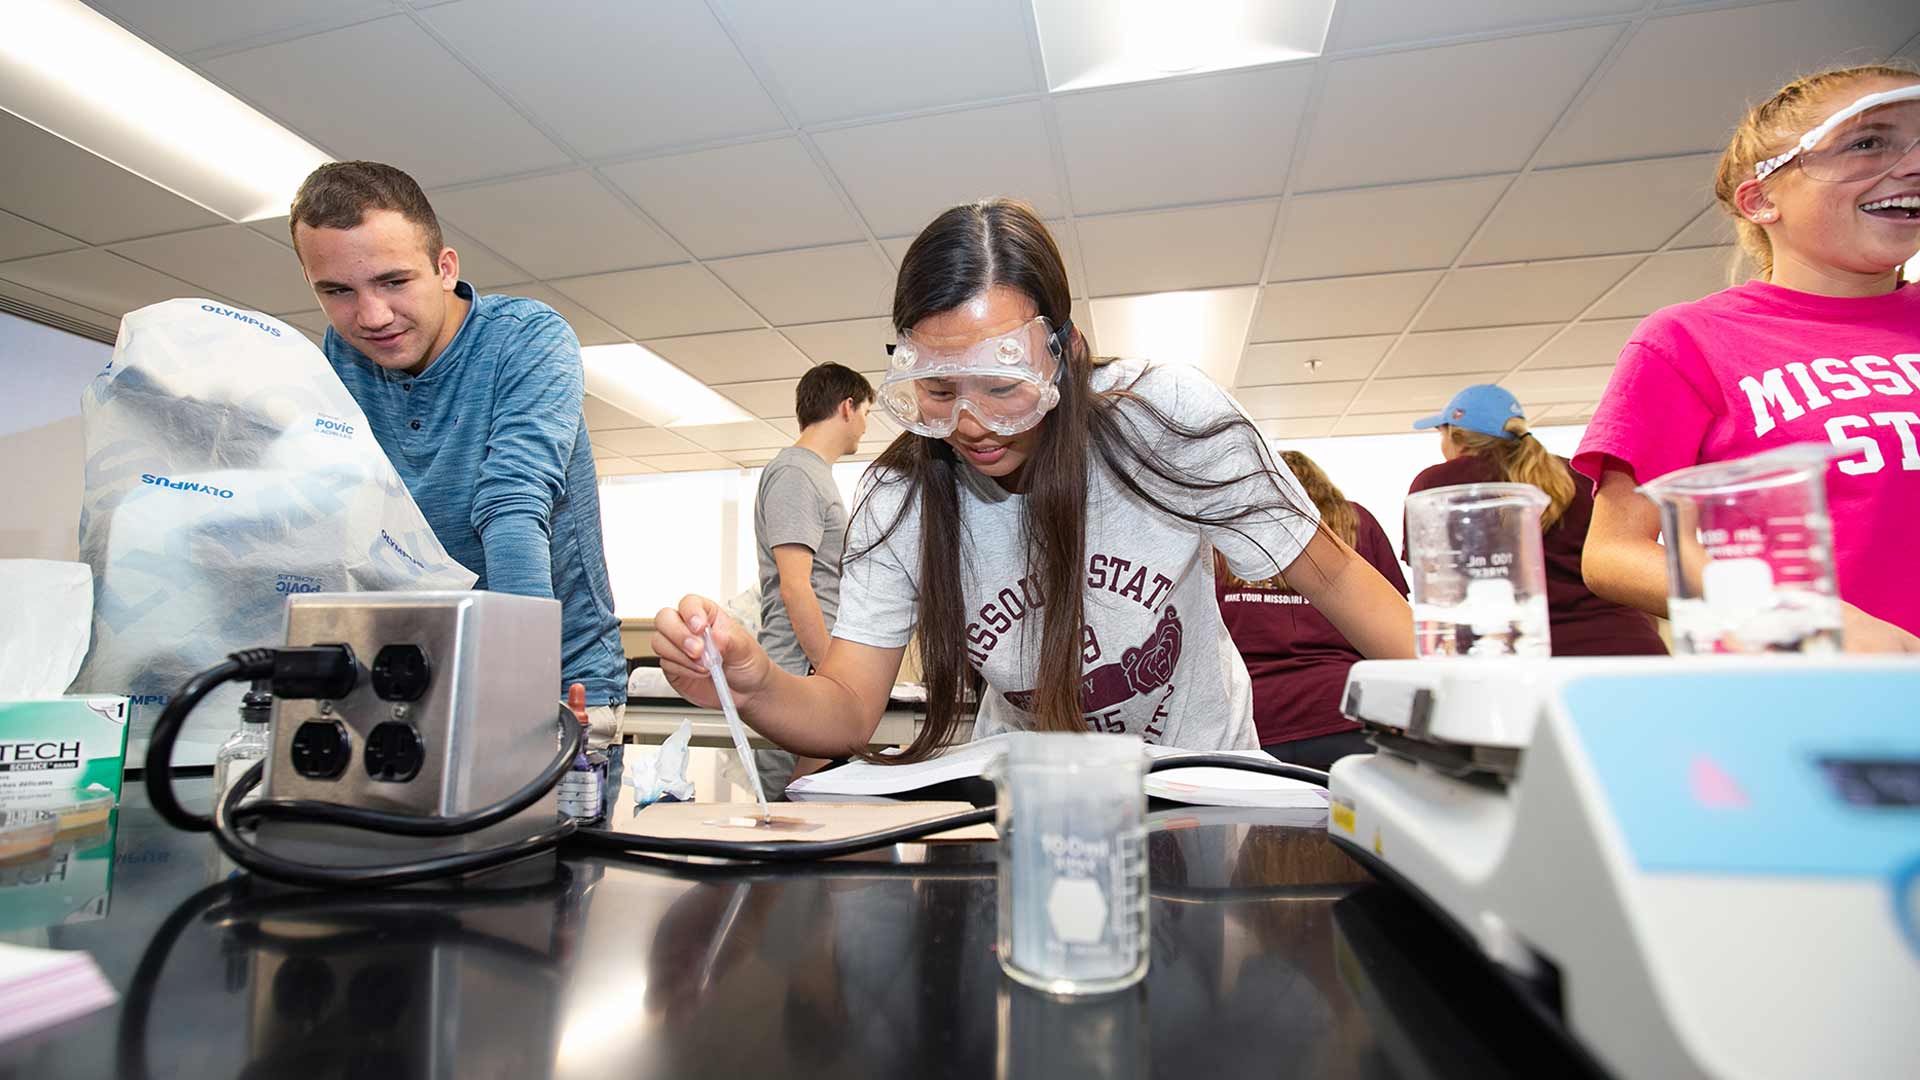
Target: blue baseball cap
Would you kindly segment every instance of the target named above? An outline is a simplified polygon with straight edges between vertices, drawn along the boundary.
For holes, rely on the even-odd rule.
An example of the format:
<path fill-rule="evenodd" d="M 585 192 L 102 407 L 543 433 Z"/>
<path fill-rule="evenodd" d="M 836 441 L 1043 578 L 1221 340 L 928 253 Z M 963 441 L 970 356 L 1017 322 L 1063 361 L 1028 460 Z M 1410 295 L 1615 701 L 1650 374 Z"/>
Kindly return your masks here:
<path fill-rule="evenodd" d="M 1524 412 L 1517 398 L 1502 387 L 1491 384 L 1476 384 L 1460 390 L 1441 412 L 1417 421 L 1412 425 L 1416 430 L 1450 426 L 1500 438 L 1515 438 L 1504 427 L 1512 418 L 1524 418 Z"/>

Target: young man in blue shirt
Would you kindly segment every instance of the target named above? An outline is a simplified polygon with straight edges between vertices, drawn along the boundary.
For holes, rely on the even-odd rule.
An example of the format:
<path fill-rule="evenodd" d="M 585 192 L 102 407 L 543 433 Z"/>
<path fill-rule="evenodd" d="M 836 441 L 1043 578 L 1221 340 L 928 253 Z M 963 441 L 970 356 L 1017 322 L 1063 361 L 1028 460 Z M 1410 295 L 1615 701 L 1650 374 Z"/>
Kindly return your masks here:
<path fill-rule="evenodd" d="M 436 215 L 416 182 L 397 168 L 368 161 L 324 164 L 305 180 L 291 208 L 289 230 L 304 272 L 331 324 L 322 344 L 327 359 L 366 415 L 372 431 L 448 553 L 479 576 L 477 588 L 558 599 L 562 606 L 562 696 L 573 683 L 585 685 L 592 742 L 602 746 L 615 735 L 626 700 L 626 666 L 606 570 L 594 465 L 582 411 L 583 371 L 578 340 L 562 316 L 537 300 L 478 294 L 459 277 L 459 256 L 445 244 Z"/>

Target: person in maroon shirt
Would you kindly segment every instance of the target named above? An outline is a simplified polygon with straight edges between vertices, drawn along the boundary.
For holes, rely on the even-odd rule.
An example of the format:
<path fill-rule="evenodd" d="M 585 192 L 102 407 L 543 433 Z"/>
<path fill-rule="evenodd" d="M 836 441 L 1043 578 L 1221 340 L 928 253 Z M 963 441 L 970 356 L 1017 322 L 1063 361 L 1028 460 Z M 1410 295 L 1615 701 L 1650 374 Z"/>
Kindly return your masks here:
<path fill-rule="evenodd" d="M 1459 391 L 1442 412 L 1415 422 L 1415 429 L 1439 428 L 1444 462 L 1420 472 L 1408 493 L 1446 486 L 1488 482 L 1520 482 L 1539 487 L 1551 501 L 1541 517 L 1552 652 L 1554 656 L 1665 655 L 1668 650 L 1649 616 L 1633 608 L 1597 597 L 1585 584 L 1580 564 L 1594 506 L 1592 481 L 1572 470 L 1567 461 L 1547 451 L 1529 432 L 1519 401 L 1502 387 L 1482 383 Z M 1406 555 L 1404 519 L 1402 555 Z"/>
<path fill-rule="evenodd" d="M 1216 594 L 1223 620 L 1251 675 L 1255 722 L 1262 749 L 1282 760 L 1320 769 L 1349 754 L 1373 752 L 1357 724 L 1343 716 L 1340 709 L 1347 671 L 1363 655 L 1303 596 L 1289 589 L 1279 577 L 1252 583 L 1233 576 L 1216 553 Z M 1319 510 L 1322 522 L 1405 596 L 1408 588 L 1389 538 L 1373 515 L 1360 505 L 1348 501 L 1315 462 L 1299 452 L 1283 451 L 1280 456 Z"/>

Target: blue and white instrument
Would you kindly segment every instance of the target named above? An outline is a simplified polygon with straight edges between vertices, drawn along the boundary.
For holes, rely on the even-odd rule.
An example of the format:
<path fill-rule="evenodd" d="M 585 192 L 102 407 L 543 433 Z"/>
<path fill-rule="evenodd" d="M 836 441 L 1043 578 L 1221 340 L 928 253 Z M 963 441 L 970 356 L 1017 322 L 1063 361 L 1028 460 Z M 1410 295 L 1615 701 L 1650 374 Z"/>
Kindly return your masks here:
<path fill-rule="evenodd" d="M 1920 662 L 1861 658 L 1757 657 L 1401 661 L 1357 663 L 1350 676 L 1344 711 L 1367 725 L 1382 753 L 1337 761 L 1331 771 L 1330 836 L 1361 859 L 1424 897 L 1525 986 L 1605 1068 L 1623 1077 L 1920 1076 Z"/>

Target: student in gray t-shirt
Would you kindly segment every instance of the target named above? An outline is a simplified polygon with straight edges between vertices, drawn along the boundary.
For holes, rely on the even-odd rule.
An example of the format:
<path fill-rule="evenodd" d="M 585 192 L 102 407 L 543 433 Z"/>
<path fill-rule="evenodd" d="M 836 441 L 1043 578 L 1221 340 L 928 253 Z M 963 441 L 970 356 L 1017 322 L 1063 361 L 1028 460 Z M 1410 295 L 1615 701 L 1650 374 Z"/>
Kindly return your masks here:
<path fill-rule="evenodd" d="M 798 440 L 764 467 L 755 499 L 754 524 L 760 592 L 761 628 L 757 639 L 776 665 L 801 676 L 823 661 L 838 607 L 847 513 L 831 471 L 833 463 L 857 450 L 874 397 L 873 388 L 861 374 L 834 362 L 810 368 L 796 389 L 796 414 L 802 430 Z M 794 757 L 771 750 L 756 755 L 763 779 L 783 785 L 792 771 Z"/>

